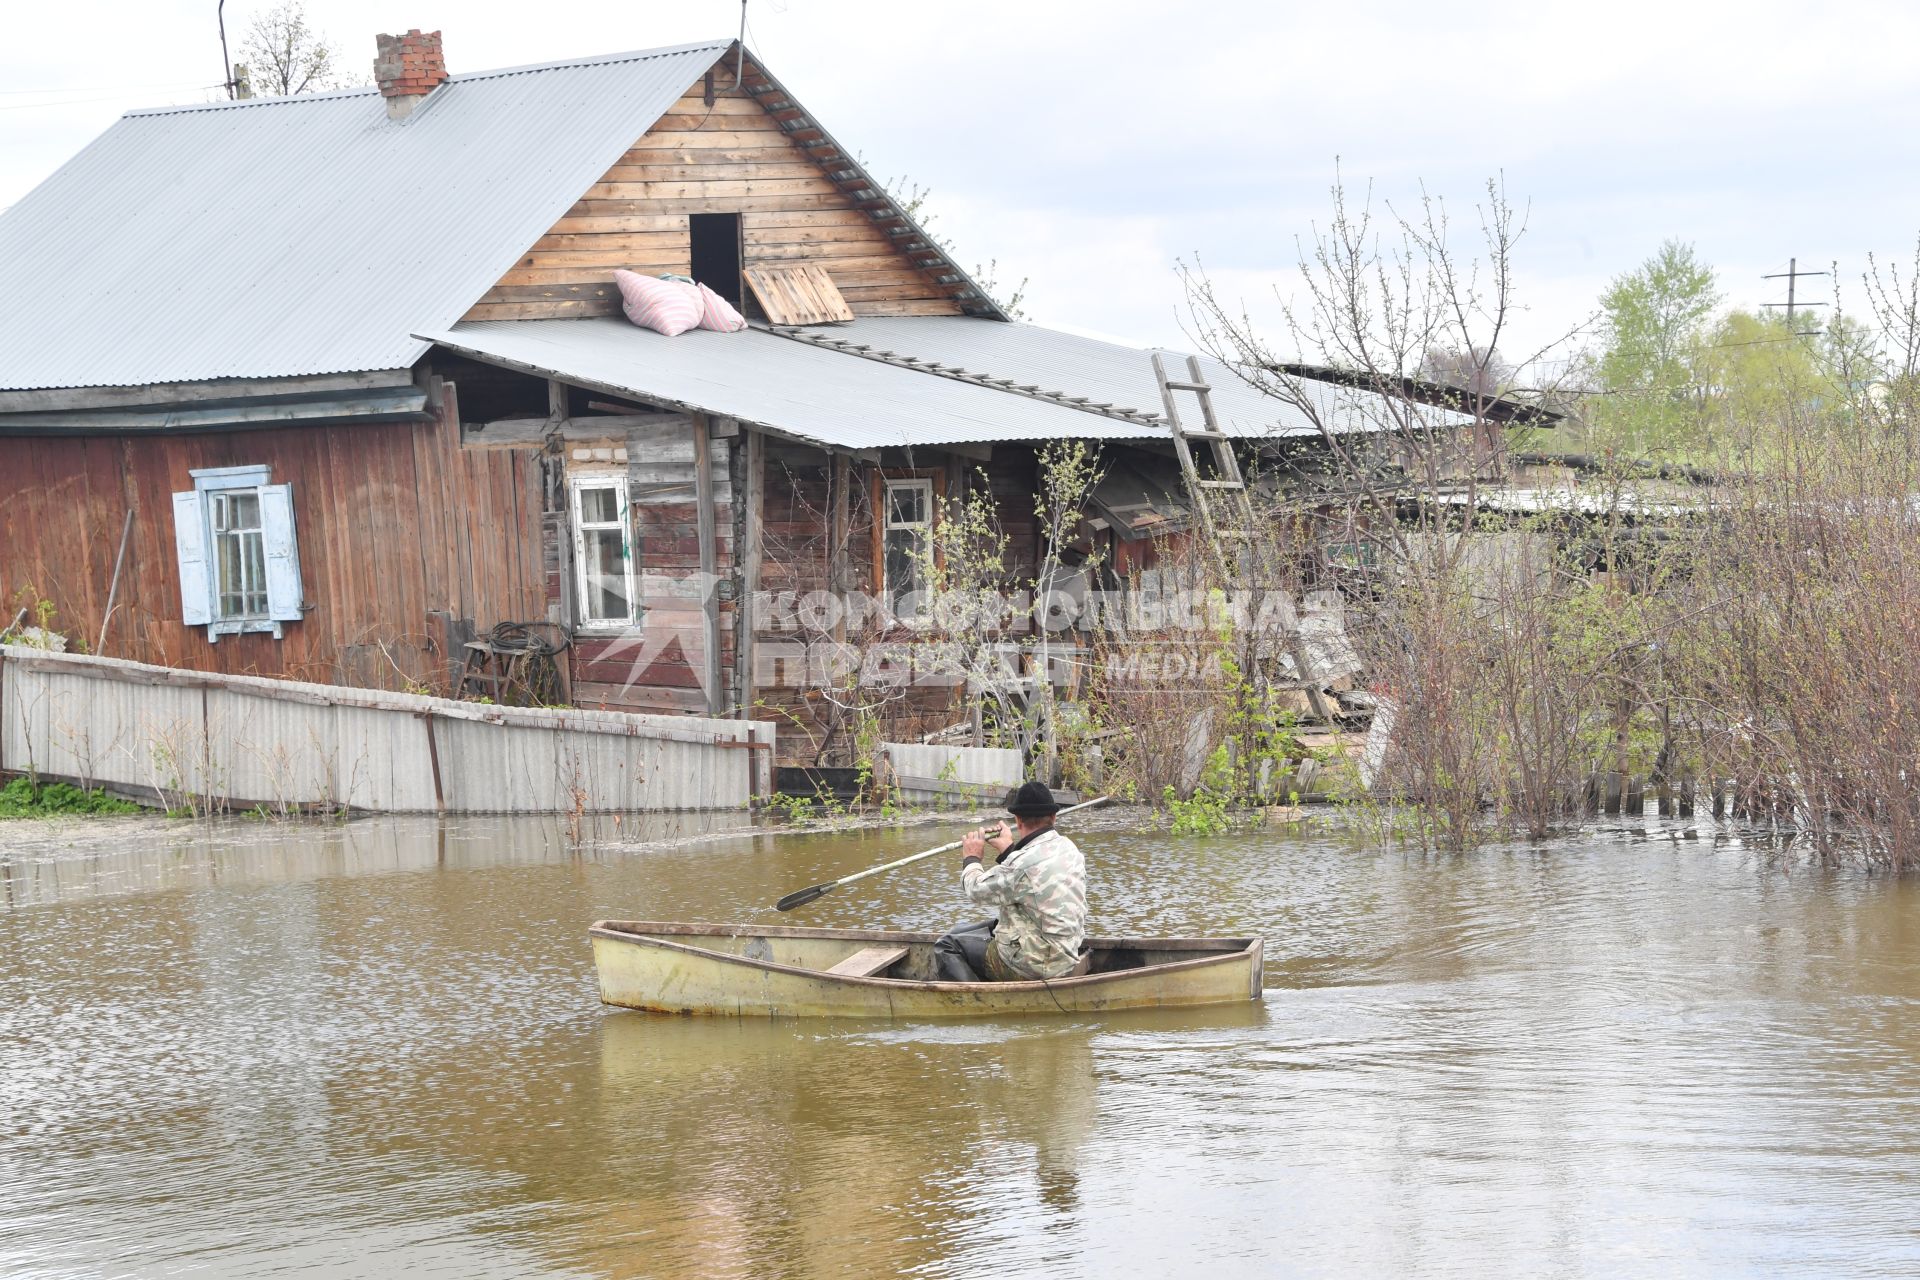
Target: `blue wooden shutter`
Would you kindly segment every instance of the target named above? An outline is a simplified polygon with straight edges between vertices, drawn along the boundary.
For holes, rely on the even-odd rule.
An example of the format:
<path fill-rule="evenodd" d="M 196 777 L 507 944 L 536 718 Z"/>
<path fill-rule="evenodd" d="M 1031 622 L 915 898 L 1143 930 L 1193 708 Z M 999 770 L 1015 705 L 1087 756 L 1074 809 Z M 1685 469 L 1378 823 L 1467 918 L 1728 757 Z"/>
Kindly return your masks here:
<path fill-rule="evenodd" d="M 208 536 L 201 495 L 197 490 L 172 494 L 183 620 L 187 625 L 205 625 L 212 621 L 212 594 L 207 546 Z"/>
<path fill-rule="evenodd" d="M 290 484 L 262 486 L 259 490 L 261 527 L 267 579 L 268 614 L 271 619 L 281 622 L 302 620 L 303 593 Z"/>

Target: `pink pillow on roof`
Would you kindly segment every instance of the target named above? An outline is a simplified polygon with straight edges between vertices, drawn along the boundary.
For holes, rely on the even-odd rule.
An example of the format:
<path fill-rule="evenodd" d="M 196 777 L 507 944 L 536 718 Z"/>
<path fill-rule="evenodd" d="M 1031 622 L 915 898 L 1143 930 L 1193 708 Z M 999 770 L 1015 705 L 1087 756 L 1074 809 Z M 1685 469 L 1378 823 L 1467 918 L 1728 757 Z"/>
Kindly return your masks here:
<path fill-rule="evenodd" d="M 627 270 L 614 270 L 614 280 L 622 295 L 624 312 L 632 323 L 672 337 L 700 325 L 706 308 L 699 287 L 684 282 L 647 277 Z"/>
<path fill-rule="evenodd" d="M 733 332 L 745 329 L 748 323 L 732 305 L 703 283 L 696 286 L 703 302 L 703 313 L 698 326 L 704 329 L 722 332 Z"/>

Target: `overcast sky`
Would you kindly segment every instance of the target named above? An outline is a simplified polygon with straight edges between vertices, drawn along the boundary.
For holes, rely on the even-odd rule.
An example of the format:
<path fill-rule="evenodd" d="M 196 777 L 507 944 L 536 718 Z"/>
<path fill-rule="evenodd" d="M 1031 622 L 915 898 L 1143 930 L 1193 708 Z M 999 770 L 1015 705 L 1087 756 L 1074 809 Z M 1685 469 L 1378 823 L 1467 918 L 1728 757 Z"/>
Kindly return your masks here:
<path fill-rule="evenodd" d="M 1348 180 L 1402 201 L 1424 184 L 1468 211 L 1490 175 L 1530 211 L 1518 262 L 1524 315 L 1511 355 L 1583 321 L 1607 281 L 1674 236 L 1693 242 L 1739 306 L 1783 297 L 1785 281 L 1762 281 L 1796 255 L 1803 269 L 1837 265 L 1853 296 L 1868 253 L 1907 259 L 1920 232 L 1919 4 L 1612 0 L 1608 5 L 1375 3 L 1314 6 L 1247 0 L 1184 4 L 1107 0 L 750 0 L 748 44 L 829 129 L 884 178 L 904 173 L 933 190 L 932 205 L 967 266 L 997 259 L 1001 279 L 1027 277 L 1032 320 L 1179 346 L 1184 312 L 1174 262 L 1198 251 L 1226 293 L 1269 313 L 1274 282 L 1289 279 L 1298 237 L 1326 215 L 1336 157 Z M 209 99 L 222 76 L 213 0 L 73 0 L 61 5 L 0 4 L 0 206 L 16 200 L 130 107 Z M 454 73 L 733 35 L 741 17 L 737 0 L 308 0 L 307 13 L 358 76 L 369 76 L 376 32 L 440 28 Z M 230 42 L 266 3 L 228 0 Z M 1829 281 L 1803 282 L 1801 297 L 1831 298 Z"/>

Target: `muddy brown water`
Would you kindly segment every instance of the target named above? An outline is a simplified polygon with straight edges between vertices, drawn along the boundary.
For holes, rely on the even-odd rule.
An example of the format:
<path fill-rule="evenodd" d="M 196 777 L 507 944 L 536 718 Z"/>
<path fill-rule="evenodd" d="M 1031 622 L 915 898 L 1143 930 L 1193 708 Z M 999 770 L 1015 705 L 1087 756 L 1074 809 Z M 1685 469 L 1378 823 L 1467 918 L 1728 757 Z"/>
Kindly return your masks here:
<path fill-rule="evenodd" d="M 695 834 L 738 819 L 665 819 L 608 831 L 579 854 L 556 823 L 369 821 L 340 826 L 0 826 L 0 1276 L 1170 1276 L 1912 1275 L 1920 1272 L 1919 885 L 1808 868 L 1736 835 L 1649 819 L 1456 858 L 1357 850 L 1329 837 L 1268 833 L 1202 840 L 1135 834 L 1112 814 L 1078 825 L 1093 868 L 1096 922 L 1114 933 L 1261 933 L 1267 940 L 1266 1002 L 1214 1010 L 950 1025 L 696 1021 L 609 1011 L 596 1002 L 584 926 L 597 917 L 772 921 L 780 894 L 947 838 L 944 828 L 801 836 Z M 944 859 L 818 901 L 798 923 L 921 928 L 968 917 Z"/>

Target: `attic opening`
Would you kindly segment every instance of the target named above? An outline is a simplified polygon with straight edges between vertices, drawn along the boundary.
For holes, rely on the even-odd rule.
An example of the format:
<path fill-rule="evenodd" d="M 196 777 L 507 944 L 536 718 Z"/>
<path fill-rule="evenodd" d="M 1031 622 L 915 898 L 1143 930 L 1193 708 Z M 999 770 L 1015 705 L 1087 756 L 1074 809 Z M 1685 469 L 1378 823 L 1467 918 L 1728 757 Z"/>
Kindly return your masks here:
<path fill-rule="evenodd" d="M 738 310 L 743 304 L 743 236 L 741 215 L 737 213 L 689 214 L 690 259 L 691 273 L 695 280 L 708 286 Z"/>

